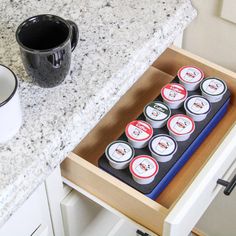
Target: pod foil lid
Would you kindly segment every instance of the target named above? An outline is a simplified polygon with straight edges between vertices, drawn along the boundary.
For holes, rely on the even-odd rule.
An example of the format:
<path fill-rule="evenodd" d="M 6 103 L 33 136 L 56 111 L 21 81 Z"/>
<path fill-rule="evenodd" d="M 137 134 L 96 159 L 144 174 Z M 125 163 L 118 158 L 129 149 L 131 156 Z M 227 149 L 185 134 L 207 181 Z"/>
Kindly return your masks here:
<path fill-rule="evenodd" d="M 147 155 L 141 155 L 136 157 L 131 161 L 130 166 L 130 172 L 136 177 L 141 179 L 145 179 L 150 178 L 154 176 L 158 173 L 159 167 L 159 166 L 156 160 L 153 158 Z"/>

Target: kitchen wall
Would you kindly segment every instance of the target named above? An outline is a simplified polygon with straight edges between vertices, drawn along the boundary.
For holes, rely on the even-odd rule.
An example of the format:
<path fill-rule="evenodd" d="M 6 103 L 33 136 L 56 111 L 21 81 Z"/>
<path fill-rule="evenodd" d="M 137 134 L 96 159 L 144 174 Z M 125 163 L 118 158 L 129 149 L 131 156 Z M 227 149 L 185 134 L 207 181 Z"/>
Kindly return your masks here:
<path fill-rule="evenodd" d="M 192 0 L 193 4 L 198 10 L 198 17 L 194 21 L 188 28 L 185 33 L 183 43 L 183 47 L 188 50 L 194 53 L 232 70 L 236 72 L 236 24 L 226 20 L 220 17 L 221 9 L 224 4 L 229 4 L 229 6 L 231 1 L 232 7 L 236 4 L 232 2 L 236 0 L 230 0 L 226 1 L 222 0 Z M 236 15 L 236 8 L 234 13 Z"/>
<path fill-rule="evenodd" d="M 198 10 L 198 17 L 189 27 L 185 32 L 183 39 L 183 47 L 189 51 L 212 61 L 236 72 L 236 24 L 229 21 L 225 20 L 220 17 L 221 9 L 226 2 L 222 0 L 192 0 L 193 4 Z M 236 236 L 236 225 L 235 221 L 236 217 L 236 188 L 230 197 L 224 195 L 222 190 L 218 195 L 199 222 L 197 227 L 208 235 L 211 236 Z M 227 5 L 229 3 L 236 4 L 231 0 L 227 0 Z"/>

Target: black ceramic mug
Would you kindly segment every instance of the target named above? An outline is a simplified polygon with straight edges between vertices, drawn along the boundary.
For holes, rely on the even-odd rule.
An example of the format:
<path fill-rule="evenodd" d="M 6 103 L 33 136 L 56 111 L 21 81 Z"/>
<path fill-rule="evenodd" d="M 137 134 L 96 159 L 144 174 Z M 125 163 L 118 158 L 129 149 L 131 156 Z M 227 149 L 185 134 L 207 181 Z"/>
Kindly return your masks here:
<path fill-rule="evenodd" d="M 21 55 L 25 69 L 35 83 L 42 87 L 53 87 L 58 85 L 63 82 L 70 69 L 71 59 L 71 53 L 75 48 L 78 42 L 79 34 L 77 25 L 73 22 L 54 15 L 40 15 L 31 17 L 20 24 L 16 32 L 16 39 L 20 47 Z"/>

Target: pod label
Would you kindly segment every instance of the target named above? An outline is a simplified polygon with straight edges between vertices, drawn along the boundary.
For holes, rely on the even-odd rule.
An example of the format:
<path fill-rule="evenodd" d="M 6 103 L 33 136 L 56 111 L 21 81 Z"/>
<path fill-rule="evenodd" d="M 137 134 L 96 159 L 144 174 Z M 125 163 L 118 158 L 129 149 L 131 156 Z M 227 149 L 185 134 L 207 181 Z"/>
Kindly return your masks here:
<path fill-rule="evenodd" d="M 180 68 L 180 70 L 178 72 L 178 78 L 184 82 L 189 83 L 196 83 L 201 81 L 204 77 L 204 73 L 199 68 L 191 66 L 187 66 Z"/>
<path fill-rule="evenodd" d="M 214 78 L 210 79 L 207 79 L 203 81 L 202 86 L 203 91 L 207 93 L 207 94 L 214 95 L 216 96 L 224 93 L 226 89 L 226 87 L 224 83 L 221 80 Z"/>
<path fill-rule="evenodd" d="M 164 120 L 170 115 L 170 110 L 165 104 L 158 102 L 153 102 L 149 104 L 148 104 L 145 109 L 145 112 L 148 117 L 153 120 L 159 121 Z"/>
<path fill-rule="evenodd" d="M 168 122 L 168 128 L 174 133 L 178 135 L 184 135 L 190 133 L 194 130 L 195 126 L 194 121 L 189 117 L 185 115 L 175 115 L 170 118 Z"/>
<path fill-rule="evenodd" d="M 174 140 L 170 137 L 165 135 L 159 135 L 151 140 L 151 144 L 150 147 L 153 151 L 159 155 L 164 155 L 162 156 L 170 155 L 175 152 L 176 148 L 176 144 Z"/>
<path fill-rule="evenodd" d="M 124 142 L 112 142 L 108 147 L 106 152 L 109 158 L 110 159 L 116 162 L 125 162 L 131 159 L 134 155 L 133 151 L 131 147 L 128 143 Z"/>
<path fill-rule="evenodd" d="M 174 84 L 168 84 L 162 88 L 162 89 L 161 93 L 163 98 L 168 101 L 173 102 L 181 100 L 184 100 L 187 96 L 187 92 L 183 85 L 172 83 Z"/>
<path fill-rule="evenodd" d="M 203 97 L 199 96 L 194 96 L 189 98 L 186 104 L 187 109 L 192 113 L 197 114 L 204 114 L 209 112 L 210 108 L 210 104 L 208 100 Z"/>
<path fill-rule="evenodd" d="M 152 136 L 153 132 L 151 125 L 146 122 L 139 120 L 135 120 L 137 121 L 133 121 L 127 125 L 126 130 L 126 135 L 131 139 L 135 140 L 140 141 L 148 139 Z"/>
<path fill-rule="evenodd" d="M 149 178 L 157 174 L 159 168 L 158 164 L 154 158 L 148 156 L 142 155 L 144 156 L 138 156 L 133 159 L 130 164 L 130 170 L 132 173 L 134 175 L 140 178 Z"/>

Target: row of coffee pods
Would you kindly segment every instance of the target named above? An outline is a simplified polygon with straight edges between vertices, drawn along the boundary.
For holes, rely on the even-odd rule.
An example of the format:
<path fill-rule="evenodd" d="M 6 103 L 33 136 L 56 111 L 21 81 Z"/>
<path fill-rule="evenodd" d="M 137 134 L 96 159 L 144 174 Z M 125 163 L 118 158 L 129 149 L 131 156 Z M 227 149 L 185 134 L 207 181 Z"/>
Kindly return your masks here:
<path fill-rule="evenodd" d="M 227 90 L 227 86 L 225 82 L 219 78 L 213 77 L 209 77 L 204 79 L 204 74 L 202 70 L 196 67 L 192 66 L 185 66 L 180 68 L 177 74 L 179 80 L 179 84 L 177 83 L 171 83 L 164 86 L 161 90 L 161 94 L 164 102 L 172 109 L 176 109 L 180 108 L 183 104 L 188 95 L 188 91 L 195 91 L 200 87 L 201 92 L 202 96 L 209 100 L 210 102 L 214 103 L 220 101 Z"/>
<path fill-rule="evenodd" d="M 194 129 L 194 123 L 192 119 L 185 115 L 179 114 L 181 115 L 174 115 L 168 120 L 167 127 L 169 127 L 169 131 L 170 135 L 164 134 L 160 134 L 153 136 L 153 130 L 152 126 L 148 123 L 144 121 L 140 120 L 136 120 L 129 123 L 126 127 L 125 133 L 128 139 L 128 143 L 122 140 L 118 140 L 113 142 L 107 146 L 105 153 L 110 165 L 114 168 L 119 170 L 127 168 L 129 165 L 129 168 L 134 180 L 135 181 L 140 184 L 146 184 L 151 182 L 154 178 L 158 171 L 159 167 L 157 162 L 167 162 L 171 159 L 178 149 L 178 145 L 176 141 L 181 141 L 185 140 L 190 136 Z M 152 157 L 145 155 L 135 157 L 135 152 L 134 147 L 139 149 L 148 146 L 151 153 Z"/>
<path fill-rule="evenodd" d="M 128 141 L 134 148 L 139 149 L 144 148 L 148 145 L 150 151 L 153 157 L 155 157 L 157 161 L 164 162 L 165 162 L 169 161 L 176 151 L 177 149 L 177 144 L 174 137 L 171 137 L 174 132 L 175 128 L 175 126 L 170 122 L 169 126 L 172 128 L 173 125 L 174 127 L 173 129 L 169 130 L 170 135 L 162 134 L 160 134 L 153 136 L 153 130 L 152 126 L 148 123 L 142 120 L 136 120 L 131 122 L 126 126 L 126 128 L 125 133 L 128 139 Z M 186 122 L 184 118 L 181 117 L 185 115 L 180 115 L 181 119 L 180 121 L 187 123 Z M 179 136 L 183 135 L 185 139 L 186 134 L 182 135 L 183 131 Z M 176 116 L 171 116 L 174 117 Z"/>
<path fill-rule="evenodd" d="M 171 115 L 171 111 L 168 105 L 160 101 L 154 101 L 146 105 L 143 112 L 146 120 L 153 128 L 161 128 L 165 126 L 167 122 Z M 200 95 L 195 95 L 188 97 L 184 102 L 184 108 L 187 115 L 197 122 L 204 120 L 208 114 L 211 110 L 211 104 L 208 99 Z"/>
<path fill-rule="evenodd" d="M 158 101 L 154 101 L 146 105 L 144 109 L 144 114 L 146 121 L 140 120 L 136 120 L 129 123 L 126 127 L 125 131 L 128 142 L 120 140 L 112 142 L 106 149 L 105 154 L 111 166 L 116 169 L 126 169 L 128 166 L 134 180 L 140 184 L 147 184 L 152 182 L 159 170 L 158 162 L 165 162 L 170 161 L 173 156 L 176 152 L 178 148 L 178 143 L 188 139 L 195 129 L 195 121 L 198 122 L 204 120 L 211 109 L 211 103 L 220 101 L 227 89 L 225 82 L 217 78 L 210 77 L 204 79 L 204 74 L 202 70 L 193 66 L 186 66 L 181 68 L 178 72 L 179 83 L 171 83 L 164 86 L 160 92 L 164 102 Z M 134 148 L 140 149 L 148 146 L 152 156 L 145 155 L 135 156 L 135 152 Z M 160 134 L 153 136 L 153 128 L 161 128 L 166 125 L 170 135 L 164 134 Z M 182 114 L 178 114 L 171 116 L 171 109 L 177 109 L 184 105 L 186 115 Z M 188 96 L 188 91 L 194 91 L 200 87 L 201 91 L 201 95 Z"/>
<path fill-rule="evenodd" d="M 147 184 L 152 182 L 159 170 L 159 166 L 157 161 L 162 162 L 166 162 L 170 160 L 177 150 L 178 145 L 175 139 L 169 135 L 165 134 L 160 134 L 153 136 L 153 130 L 152 126 L 148 123 L 142 120 L 136 120 L 129 123 L 126 127 L 125 131 L 128 141 L 118 140 L 113 142 L 106 147 L 105 153 L 110 165 L 114 168 L 119 170 L 127 168 L 129 166 L 130 173 L 132 174 L 134 181 L 140 184 Z M 147 155 L 142 155 L 134 157 L 135 156 L 135 152 L 134 148 L 139 149 L 146 147 L 147 144 L 151 153 L 152 157 Z"/>
<path fill-rule="evenodd" d="M 159 170 L 159 166 L 157 162 L 154 158 L 147 155 L 142 155 L 134 157 L 135 153 L 134 149 L 131 144 L 122 140 L 117 140 L 108 145 L 105 151 L 105 154 L 108 160 L 110 165 L 115 169 L 120 170 L 127 168 L 129 166 L 130 173 L 131 173 L 134 180 L 135 181 L 140 184 L 148 184 L 152 182 L 157 174 Z"/>
<path fill-rule="evenodd" d="M 178 70 L 177 75 L 180 84 L 184 86 L 187 91 L 194 91 L 198 89 L 200 87 L 201 92 L 202 96 L 209 100 L 210 102 L 214 103 L 220 101 L 227 90 L 227 86 L 225 82 L 222 80 L 218 78 L 214 77 L 208 77 L 204 79 L 204 75 L 203 71 L 199 68 L 194 66 L 186 66 L 182 67 Z"/>

